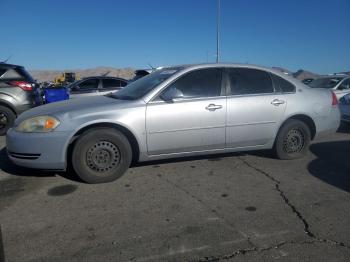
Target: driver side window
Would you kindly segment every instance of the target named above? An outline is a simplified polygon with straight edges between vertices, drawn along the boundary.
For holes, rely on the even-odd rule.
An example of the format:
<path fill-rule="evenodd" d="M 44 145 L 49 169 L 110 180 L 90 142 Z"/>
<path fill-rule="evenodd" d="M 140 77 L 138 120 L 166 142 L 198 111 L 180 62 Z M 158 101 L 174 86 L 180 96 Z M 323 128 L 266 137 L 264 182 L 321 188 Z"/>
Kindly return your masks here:
<path fill-rule="evenodd" d="M 210 97 L 221 96 L 221 86 L 222 70 L 218 68 L 209 68 L 207 69 L 202 69 L 190 72 L 185 75 L 181 77 L 165 89 L 160 96 L 161 97 L 165 92 L 170 99 L 181 98 L 193 98 Z"/>

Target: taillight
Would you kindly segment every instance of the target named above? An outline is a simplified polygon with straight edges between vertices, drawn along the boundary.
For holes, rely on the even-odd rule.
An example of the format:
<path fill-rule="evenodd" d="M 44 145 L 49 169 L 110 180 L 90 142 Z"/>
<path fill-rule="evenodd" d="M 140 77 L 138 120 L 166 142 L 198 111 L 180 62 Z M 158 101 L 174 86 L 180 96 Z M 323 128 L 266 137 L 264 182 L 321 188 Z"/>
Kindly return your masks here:
<path fill-rule="evenodd" d="M 338 100 L 334 92 L 332 90 L 331 94 L 332 92 L 332 106 L 337 106 L 338 104 Z"/>
<path fill-rule="evenodd" d="M 22 90 L 27 91 L 32 91 L 33 89 L 33 85 L 30 83 L 23 81 L 12 81 L 10 84 L 21 88 Z"/>

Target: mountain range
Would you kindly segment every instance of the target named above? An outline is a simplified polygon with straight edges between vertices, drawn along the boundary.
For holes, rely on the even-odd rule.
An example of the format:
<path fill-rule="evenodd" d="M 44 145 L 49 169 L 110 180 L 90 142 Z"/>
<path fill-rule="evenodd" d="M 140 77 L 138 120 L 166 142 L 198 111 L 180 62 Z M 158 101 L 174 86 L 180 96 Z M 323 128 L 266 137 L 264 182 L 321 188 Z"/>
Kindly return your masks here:
<path fill-rule="evenodd" d="M 73 72 L 77 73 L 80 78 L 91 76 L 98 76 L 106 74 L 110 76 L 120 77 L 126 79 L 131 79 L 134 75 L 134 70 L 136 69 L 130 68 L 124 68 L 102 67 L 95 67 L 95 68 L 72 70 L 29 70 L 32 76 L 39 82 L 49 82 L 53 81 L 55 77 L 59 76 L 63 72 Z M 305 70 L 301 69 L 295 72 L 289 70 L 281 67 L 272 67 L 275 69 L 285 73 L 293 75 L 296 79 L 303 80 L 307 78 L 312 78 L 314 79 L 321 75 L 319 74 Z M 350 71 L 346 72 L 341 72 L 350 74 Z"/>
<path fill-rule="evenodd" d="M 75 72 L 78 76 L 79 78 L 83 78 L 91 76 L 99 76 L 104 75 L 124 78 L 125 79 L 131 79 L 134 75 L 134 69 L 130 68 L 124 68 L 102 67 L 97 67 L 95 68 L 84 69 L 70 70 L 29 70 L 29 72 L 33 77 L 35 79 L 39 82 L 50 82 L 54 81 L 55 77 L 59 76 L 60 75 L 64 72 Z"/>

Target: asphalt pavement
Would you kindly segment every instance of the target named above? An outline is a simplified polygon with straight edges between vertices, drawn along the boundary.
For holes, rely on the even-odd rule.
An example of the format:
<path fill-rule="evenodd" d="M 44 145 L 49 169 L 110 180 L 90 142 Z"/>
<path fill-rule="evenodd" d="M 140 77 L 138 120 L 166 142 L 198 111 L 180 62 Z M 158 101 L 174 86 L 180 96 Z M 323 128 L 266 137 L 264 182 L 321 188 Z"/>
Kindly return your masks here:
<path fill-rule="evenodd" d="M 300 160 L 284 161 L 274 159 L 268 151 L 218 155 L 195 158 L 187 158 L 141 164 L 133 167 L 121 178 L 113 183 L 94 185 L 84 184 L 71 173 L 44 172 L 16 167 L 6 158 L 5 139 L 0 136 L 0 234 L 0 260 L 15 261 L 232 261 L 350 261 L 350 128 L 342 127 L 338 133 L 331 137 L 314 143 L 311 147 L 309 155 Z"/>

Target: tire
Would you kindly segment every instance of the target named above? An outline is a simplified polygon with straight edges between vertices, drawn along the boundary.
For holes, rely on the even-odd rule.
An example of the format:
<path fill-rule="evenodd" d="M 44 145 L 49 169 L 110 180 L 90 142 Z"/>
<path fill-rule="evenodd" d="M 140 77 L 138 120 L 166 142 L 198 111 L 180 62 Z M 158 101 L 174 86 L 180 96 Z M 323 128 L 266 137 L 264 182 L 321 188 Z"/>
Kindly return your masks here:
<path fill-rule="evenodd" d="M 73 148 L 72 157 L 72 165 L 74 170 L 81 179 L 86 182 L 91 184 L 111 182 L 117 179 L 123 175 L 129 167 L 132 159 L 132 150 L 128 140 L 120 131 L 110 128 L 96 128 L 88 131 L 81 135 Z"/>
<path fill-rule="evenodd" d="M 5 106 L 0 106 L 0 135 L 5 135 L 8 129 L 13 126 L 16 116 L 14 112 L 9 108 Z"/>
<path fill-rule="evenodd" d="M 288 160 L 297 159 L 302 157 L 306 155 L 308 151 L 311 139 L 311 133 L 309 127 L 303 122 L 295 119 L 291 119 L 284 123 L 280 129 L 276 138 L 274 147 L 274 151 L 278 159 Z"/>

